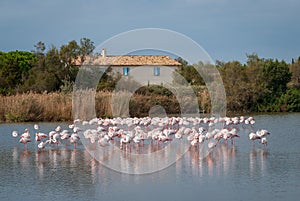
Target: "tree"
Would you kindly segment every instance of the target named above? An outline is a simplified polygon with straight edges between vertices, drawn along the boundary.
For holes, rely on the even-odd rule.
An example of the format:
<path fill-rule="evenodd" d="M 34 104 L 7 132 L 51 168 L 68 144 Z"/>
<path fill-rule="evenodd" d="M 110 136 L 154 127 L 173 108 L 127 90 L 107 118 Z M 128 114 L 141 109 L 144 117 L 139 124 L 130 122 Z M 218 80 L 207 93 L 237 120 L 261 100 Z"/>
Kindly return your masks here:
<path fill-rule="evenodd" d="M 72 40 L 66 45 L 61 46 L 60 51 L 60 60 L 62 64 L 63 65 L 61 70 L 64 75 L 62 79 L 61 78 L 62 83 L 69 85 L 73 85 L 71 84 L 75 81 L 77 73 L 79 69 L 79 68 L 76 64 L 76 60 L 77 62 L 80 57 L 80 47 L 75 40 Z"/>
<path fill-rule="evenodd" d="M 42 63 L 36 63 L 36 64 L 29 72 L 29 74 L 28 78 L 24 83 L 23 87 L 23 91 L 31 91 L 40 92 L 49 91 L 47 92 L 55 91 L 59 90 L 60 86 L 62 85 L 65 74 L 63 71 L 63 66 L 60 60 L 59 50 L 54 46 L 51 46 L 50 48 L 44 56 L 43 60 L 45 61 Z"/>
<path fill-rule="evenodd" d="M 177 67 L 176 72 L 180 74 L 185 80 L 186 81 L 181 80 L 183 79 L 181 78 L 175 74 L 174 75 L 174 82 L 181 85 L 187 82 L 188 83 L 192 85 L 204 85 L 204 82 L 202 78 L 199 74 L 195 67 L 192 65 L 188 65 L 188 62 L 183 59 L 179 57 L 179 58 L 175 59 L 180 63 L 181 63 L 181 66 Z"/>
<path fill-rule="evenodd" d="M 75 64 L 75 62 L 78 58 L 80 55 L 80 47 L 75 40 L 71 40 L 67 45 L 62 45 L 60 48 L 60 52 L 59 50 L 61 62 L 65 65 L 66 65 L 66 67 L 71 65 L 74 64 Z"/>
<path fill-rule="evenodd" d="M 223 63 L 222 66 L 218 66 L 222 78 L 226 93 L 227 101 L 227 108 L 232 111 L 246 111 L 249 109 L 248 106 L 247 94 L 249 89 L 247 85 L 247 80 L 246 66 L 242 65 L 240 62 L 236 61 L 232 61 L 232 62 Z"/>
<path fill-rule="evenodd" d="M 91 40 L 87 38 L 83 38 L 81 39 L 80 40 L 80 54 L 83 56 L 91 55 L 95 48 L 94 44 L 95 43 L 91 41 Z"/>
<path fill-rule="evenodd" d="M 36 55 L 32 53 L 28 52 L 20 51 L 12 51 L 14 52 L 3 53 L 3 51 L 0 55 L 0 83 L 1 93 L 14 93 L 24 82 L 28 77 L 29 72 L 30 70 L 33 66 L 36 61 Z"/>
<path fill-rule="evenodd" d="M 276 60 L 269 59 L 264 62 L 263 71 L 263 77 L 266 81 L 267 79 L 267 87 L 273 95 L 274 94 L 279 94 L 284 93 L 287 89 L 287 83 L 291 81 L 291 74 L 289 70 L 289 68 L 286 62 L 284 61 L 278 62 L 280 61 Z"/>
<path fill-rule="evenodd" d="M 295 61 L 290 64 L 290 71 L 292 75 L 291 80 L 291 84 L 292 86 L 300 89 L 300 56 L 297 61 L 296 63 Z"/>
<path fill-rule="evenodd" d="M 108 91 L 112 91 L 114 90 L 117 83 L 121 78 L 123 76 L 120 74 L 114 74 L 110 65 L 103 73 L 100 80 L 99 81 L 97 88 L 98 91 L 102 91 L 106 90 Z"/>
<path fill-rule="evenodd" d="M 40 42 L 36 42 L 38 43 L 34 45 L 35 48 L 36 49 L 31 52 L 38 54 L 36 55 L 44 55 L 44 51 L 46 48 L 45 49 L 45 45 L 42 41 L 38 41 Z"/>

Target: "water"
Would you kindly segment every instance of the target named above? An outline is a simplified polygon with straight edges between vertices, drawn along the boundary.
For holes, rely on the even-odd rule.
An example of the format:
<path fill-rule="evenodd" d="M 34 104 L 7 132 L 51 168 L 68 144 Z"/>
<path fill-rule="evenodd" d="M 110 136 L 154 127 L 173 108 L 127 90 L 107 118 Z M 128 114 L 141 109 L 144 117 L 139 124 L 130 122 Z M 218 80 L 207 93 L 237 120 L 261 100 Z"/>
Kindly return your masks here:
<path fill-rule="evenodd" d="M 37 150 L 35 143 L 30 143 L 26 152 L 22 145 L 10 136 L 12 130 L 22 130 L 27 127 L 33 129 L 33 124 L 0 124 L 0 200 L 41 200 L 45 201 L 52 200 L 141 200 L 170 200 L 174 201 L 185 200 L 270 200 L 298 200 L 300 196 L 300 114 L 281 114 L 279 115 L 255 115 L 256 121 L 255 129 L 264 128 L 272 133 L 268 138 L 268 148 L 264 149 L 263 145 L 256 143 L 254 148 L 248 138 L 249 130 L 240 131 L 241 137 L 235 141 L 235 145 L 220 145 L 204 160 L 199 160 L 197 153 L 191 150 L 181 159 L 171 166 L 161 171 L 152 174 L 142 175 L 129 175 L 116 172 L 103 166 L 91 158 L 81 145 L 75 150 L 70 146 L 57 149 L 53 147 L 42 151 Z M 55 128 L 57 124 L 40 124 L 41 129 L 46 132 Z"/>

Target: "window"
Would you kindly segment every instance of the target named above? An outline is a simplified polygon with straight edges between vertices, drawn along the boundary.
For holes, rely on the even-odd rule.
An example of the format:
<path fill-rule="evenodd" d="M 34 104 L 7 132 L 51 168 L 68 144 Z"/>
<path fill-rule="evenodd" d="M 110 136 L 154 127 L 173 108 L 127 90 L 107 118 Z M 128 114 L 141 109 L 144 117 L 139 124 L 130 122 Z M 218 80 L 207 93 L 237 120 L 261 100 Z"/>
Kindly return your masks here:
<path fill-rule="evenodd" d="M 154 76 L 159 76 L 160 74 L 160 67 L 154 67 Z"/>
<path fill-rule="evenodd" d="M 124 67 L 123 70 L 123 75 L 127 76 L 128 74 L 129 76 L 129 67 Z"/>

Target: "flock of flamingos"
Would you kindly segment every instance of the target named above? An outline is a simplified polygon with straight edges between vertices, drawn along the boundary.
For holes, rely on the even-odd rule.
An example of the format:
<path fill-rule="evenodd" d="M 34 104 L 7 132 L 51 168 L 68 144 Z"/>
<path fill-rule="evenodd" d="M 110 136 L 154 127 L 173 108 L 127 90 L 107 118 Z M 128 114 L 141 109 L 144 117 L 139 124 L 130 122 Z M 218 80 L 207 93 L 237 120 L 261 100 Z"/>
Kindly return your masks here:
<path fill-rule="evenodd" d="M 229 140 L 233 144 L 235 138 L 240 138 L 239 129 L 249 127 L 249 139 L 254 145 L 255 141 L 259 141 L 266 149 L 267 145 L 267 135 L 271 135 L 268 131 L 263 129 L 255 131 L 253 126 L 255 123 L 254 117 L 248 117 L 241 116 L 237 117 L 222 117 L 218 118 L 214 117 L 207 118 L 193 117 L 165 117 L 161 118 L 157 117 L 131 118 L 119 118 L 107 119 L 95 118 L 89 121 L 82 121 L 77 119 L 67 127 L 70 129 L 64 129 L 60 126 L 58 126 L 47 134 L 40 131 L 39 125 L 35 123 L 34 128 L 35 132 L 34 139 L 39 149 L 43 149 L 48 146 L 56 146 L 57 150 L 61 146 L 66 145 L 70 143 L 74 145 L 74 150 L 80 141 L 80 136 L 83 137 L 91 143 L 103 147 L 114 145 L 125 151 L 130 150 L 133 146 L 138 147 L 142 147 L 146 144 L 151 144 L 155 143 L 164 145 L 177 140 L 187 140 L 192 146 L 196 146 L 207 141 L 208 148 L 212 148 L 218 145 L 218 143 L 228 143 Z M 20 134 L 16 131 L 11 132 L 14 138 L 19 138 L 19 142 L 24 144 L 24 149 L 27 149 L 27 143 L 32 142 L 32 137 L 28 128 L 26 128 L 24 133 Z M 218 125 L 222 125 L 220 129 Z"/>

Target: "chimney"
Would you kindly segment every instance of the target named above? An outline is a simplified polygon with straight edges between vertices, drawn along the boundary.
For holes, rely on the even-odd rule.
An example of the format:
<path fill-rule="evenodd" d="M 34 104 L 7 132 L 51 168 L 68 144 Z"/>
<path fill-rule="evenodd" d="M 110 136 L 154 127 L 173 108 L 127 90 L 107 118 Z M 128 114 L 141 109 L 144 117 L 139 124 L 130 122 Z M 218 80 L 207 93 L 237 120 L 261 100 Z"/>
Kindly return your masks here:
<path fill-rule="evenodd" d="M 105 58 L 106 56 L 106 49 L 104 47 L 101 52 L 102 57 Z"/>

